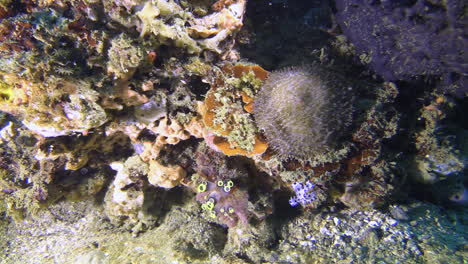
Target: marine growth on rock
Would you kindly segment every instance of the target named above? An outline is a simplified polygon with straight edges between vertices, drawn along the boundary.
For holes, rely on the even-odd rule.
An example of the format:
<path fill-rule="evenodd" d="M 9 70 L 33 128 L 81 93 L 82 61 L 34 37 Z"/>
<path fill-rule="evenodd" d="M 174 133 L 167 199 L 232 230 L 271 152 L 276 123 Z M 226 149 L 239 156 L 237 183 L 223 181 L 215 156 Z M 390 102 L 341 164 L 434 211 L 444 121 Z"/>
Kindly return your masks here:
<path fill-rule="evenodd" d="M 352 120 L 352 87 L 344 82 L 341 77 L 327 69 L 315 65 L 303 67 L 293 67 L 271 72 L 257 96 L 254 107 L 254 114 L 257 124 L 264 132 L 271 146 L 280 156 L 301 159 L 309 159 L 318 154 L 323 153 L 339 144 Z"/>

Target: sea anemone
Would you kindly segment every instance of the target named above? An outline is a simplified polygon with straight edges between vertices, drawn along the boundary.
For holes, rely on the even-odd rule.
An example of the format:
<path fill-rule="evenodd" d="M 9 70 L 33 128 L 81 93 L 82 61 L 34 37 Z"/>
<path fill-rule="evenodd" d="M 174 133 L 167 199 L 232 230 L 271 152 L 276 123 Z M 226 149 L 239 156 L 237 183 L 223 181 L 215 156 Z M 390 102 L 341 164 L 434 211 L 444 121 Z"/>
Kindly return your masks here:
<path fill-rule="evenodd" d="M 254 104 L 254 116 L 258 126 L 264 133 L 270 145 L 281 157 L 301 159 L 308 159 L 332 149 L 341 142 L 352 120 L 352 86 L 340 75 L 318 65 L 302 67 L 292 67 L 272 72 L 257 95 Z"/>

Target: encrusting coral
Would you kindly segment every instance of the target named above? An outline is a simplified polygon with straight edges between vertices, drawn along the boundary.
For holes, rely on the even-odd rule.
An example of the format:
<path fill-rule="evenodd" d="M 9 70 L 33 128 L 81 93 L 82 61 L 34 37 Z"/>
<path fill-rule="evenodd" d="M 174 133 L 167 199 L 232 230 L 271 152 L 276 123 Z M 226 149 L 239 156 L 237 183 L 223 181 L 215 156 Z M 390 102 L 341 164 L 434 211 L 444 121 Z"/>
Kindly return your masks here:
<path fill-rule="evenodd" d="M 238 64 L 234 65 L 225 65 L 222 70 L 228 77 L 223 78 L 219 76 L 215 79 L 211 89 L 207 94 L 200 110 L 202 114 L 204 123 L 207 127 L 210 133 L 205 138 L 211 146 L 229 156 L 236 155 L 250 156 L 261 154 L 266 151 L 268 145 L 260 134 L 250 113 L 253 97 L 258 90 L 261 83 L 266 77 L 268 73 L 263 69 L 257 65 L 249 65 Z"/>

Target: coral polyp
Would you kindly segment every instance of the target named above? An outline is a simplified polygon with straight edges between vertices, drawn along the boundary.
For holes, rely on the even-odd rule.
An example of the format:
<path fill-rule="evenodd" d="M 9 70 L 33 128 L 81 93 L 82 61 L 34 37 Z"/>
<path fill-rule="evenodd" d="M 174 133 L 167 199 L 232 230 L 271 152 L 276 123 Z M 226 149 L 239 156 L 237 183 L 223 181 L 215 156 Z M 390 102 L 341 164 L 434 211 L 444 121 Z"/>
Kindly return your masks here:
<path fill-rule="evenodd" d="M 271 73 L 258 94 L 254 106 L 254 114 L 257 124 L 264 132 L 270 144 L 280 156 L 302 159 L 307 159 L 312 157 L 336 146 L 342 136 L 346 134 L 346 129 L 352 121 L 352 105 L 353 97 L 351 93 L 352 88 L 339 76 L 335 76 L 330 70 L 314 65 L 312 66 L 287 68 Z"/>

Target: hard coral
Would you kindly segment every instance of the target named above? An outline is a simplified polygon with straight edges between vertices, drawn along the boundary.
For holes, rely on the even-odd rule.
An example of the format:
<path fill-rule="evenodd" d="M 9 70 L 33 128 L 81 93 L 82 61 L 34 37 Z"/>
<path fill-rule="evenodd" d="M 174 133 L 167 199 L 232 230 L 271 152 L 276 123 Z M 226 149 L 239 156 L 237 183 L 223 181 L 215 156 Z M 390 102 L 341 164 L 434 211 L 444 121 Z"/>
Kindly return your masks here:
<path fill-rule="evenodd" d="M 229 156 L 236 155 L 251 156 L 261 154 L 267 149 L 268 145 L 259 132 L 250 113 L 253 97 L 258 90 L 262 82 L 266 77 L 268 73 L 263 69 L 257 65 L 250 65 L 238 64 L 236 65 L 226 65 L 223 69 L 224 74 L 216 78 L 211 89 L 207 94 L 204 103 L 201 108 L 204 123 L 210 132 L 205 138 L 209 145 Z"/>
<path fill-rule="evenodd" d="M 316 65 L 307 67 L 294 67 L 281 70 L 271 73 L 255 99 L 254 108 L 254 116 L 258 126 L 264 131 L 270 145 L 283 157 L 292 157 L 302 159 L 307 159 L 324 152 L 339 143 L 342 136 L 346 134 L 346 129 L 352 120 L 352 97 L 350 93 L 351 87 L 338 76 L 334 75 L 330 71 Z"/>

